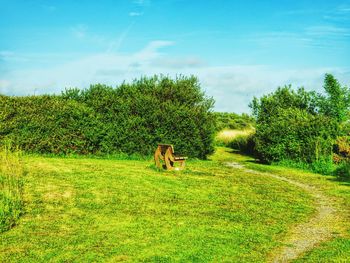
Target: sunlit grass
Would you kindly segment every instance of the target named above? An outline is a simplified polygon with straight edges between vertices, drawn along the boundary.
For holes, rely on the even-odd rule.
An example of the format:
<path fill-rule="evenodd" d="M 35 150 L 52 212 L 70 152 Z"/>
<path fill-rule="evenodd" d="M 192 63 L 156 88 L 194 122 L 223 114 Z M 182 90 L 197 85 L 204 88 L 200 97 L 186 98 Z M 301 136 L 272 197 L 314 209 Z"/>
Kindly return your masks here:
<path fill-rule="evenodd" d="M 139 261 L 154 262 L 166 261 L 191 262 L 226 262 L 263 262 L 272 249 L 278 246 L 290 225 L 306 220 L 314 211 L 309 195 L 296 187 L 274 179 L 222 166 L 214 157 L 212 161 L 188 161 L 186 170 L 181 172 L 159 172 L 152 168 L 153 161 L 117 160 L 28 157 L 26 161 L 30 173 L 26 177 L 25 191 L 26 213 L 17 227 L 2 234 L 0 259 L 12 262 L 46 262 L 50 261 L 99 262 L 114 262 L 120 260 L 131 262 Z"/>
<path fill-rule="evenodd" d="M 6 146 L 0 150 L 0 232 L 7 230 L 15 224 L 22 212 L 22 205 L 23 207 L 22 197 L 23 177 L 24 171 L 23 166 L 20 159 L 20 151 L 11 152 Z"/>
<path fill-rule="evenodd" d="M 232 150 L 221 147 L 223 148 L 218 148 L 217 153 L 214 157 L 216 161 L 223 162 L 232 160 L 245 166 L 248 168 L 263 172 L 276 174 L 312 186 L 320 190 L 336 203 L 337 207 L 337 212 L 342 216 L 334 223 L 337 229 L 343 229 L 337 235 L 337 237 L 321 244 L 321 245 L 303 255 L 297 262 L 350 262 L 350 181 L 343 181 L 334 176 L 328 176 L 317 174 L 299 169 L 274 165 L 264 165 L 254 162 L 254 158 L 239 154 Z"/>
<path fill-rule="evenodd" d="M 247 136 L 253 133 L 254 133 L 255 130 L 253 129 L 237 130 L 229 129 L 225 129 L 221 131 L 216 135 L 216 143 L 219 145 L 227 145 L 231 142 L 236 138 L 240 136 Z"/>
<path fill-rule="evenodd" d="M 302 172 L 294 169 L 260 165 L 252 162 L 252 158 L 237 154 L 226 148 L 218 148 L 217 152 L 207 161 L 187 161 L 186 170 L 179 172 L 160 172 L 153 168 L 153 160 L 112 160 L 81 158 L 61 158 L 33 156 L 26 157 L 26 163 L 30 173 L 26 177 L 25 192 L 26 214 L 22 217 L 17 226 L 2 234 L 0 246 L 0 261 L 13 262 L 114 262 L 118 261 L 139 262 L 265 262 L 274 249 L 280 246 L 289 229 L 296 224 L 307 221 L 315 212 L 313 197 L 301 189 L 288 183 L 260 174 L 248 173 L 241 169 L 228 168 L 222 165 L 223 162 L 238 162 L 250 168 L 264 172 L 271 172 L 306 183 L 313 184 L 338 201 L 339 209 L 344 214 L 349 213 L 349 186 L 330 180 L 334 177 L 326 177 Z M 344 233 L 339 234 L 339 238 L 331 240 L 304 256 L 303 260 L 311 262 L 321 258 L 330 261 L 334 258 L 339 261 L 349 256 L 348 224 L 340 222 L 344 228 Z"/>

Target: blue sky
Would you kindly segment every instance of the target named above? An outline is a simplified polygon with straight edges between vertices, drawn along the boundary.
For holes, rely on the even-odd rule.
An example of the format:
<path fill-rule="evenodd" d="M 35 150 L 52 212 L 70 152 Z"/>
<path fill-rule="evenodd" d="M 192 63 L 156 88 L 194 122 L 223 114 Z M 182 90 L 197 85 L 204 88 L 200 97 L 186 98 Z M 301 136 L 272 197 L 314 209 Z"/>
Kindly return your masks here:
<path fill-rule="evenodd" d="M 273 91 L 277 86 L 291 84 L 295 87 L 304 86 L 308 89 L 321 90 L 325 72 L 333 73 L 344 85 L 350 85 L 350 0 L 316 1 L 275 1 L 201 0 L 160 0 L 88 1 L 0 0 L 0 93 L 11 95 L 21 95 L 51 93 L 58 93 L 66 87 L 76 87 L 85 88 L 94 83 L 103 83 L 115 86 L 124 80 L 129 81 L 144 75 L 163 74 L 173 76 L 180 74 L 198 76 L 204 91 L 216 100 L 216 111 L 249 112 L 248 104 L 252 98 Z"/>

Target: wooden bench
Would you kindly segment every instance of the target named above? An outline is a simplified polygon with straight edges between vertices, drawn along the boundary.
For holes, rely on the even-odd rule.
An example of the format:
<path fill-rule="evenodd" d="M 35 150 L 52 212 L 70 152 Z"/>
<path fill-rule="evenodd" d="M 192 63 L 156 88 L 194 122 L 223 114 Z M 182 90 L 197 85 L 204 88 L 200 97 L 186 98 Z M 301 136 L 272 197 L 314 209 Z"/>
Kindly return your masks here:
<path fill-rule="evenodd" d="M 167 170 L 182 170 L 185 166 L 185 161 L 187 157 L 180 156 L 175 154 L 173 145 L 169 144 L 158 144 L 158 146 L 155 152 L 154 157 L 155 163 L 158 168 L 163 168 Z M 180 165 L 175 167 L 175 163 L 177 163 Z M 162 162 L 163 160 L 164 164 L 162 164 L 161 160 Z"/>

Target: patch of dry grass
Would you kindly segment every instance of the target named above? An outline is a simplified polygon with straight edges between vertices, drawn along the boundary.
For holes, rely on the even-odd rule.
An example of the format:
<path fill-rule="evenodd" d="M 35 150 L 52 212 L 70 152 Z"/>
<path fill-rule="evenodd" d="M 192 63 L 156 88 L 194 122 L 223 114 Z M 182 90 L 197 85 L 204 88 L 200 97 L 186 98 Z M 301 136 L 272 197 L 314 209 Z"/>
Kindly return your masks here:
<path fill-rule="evenodd" d="M 216 139 L 217 144 L 222 145 L 227 145 L 239 136 L 247 136 L 253 133 L 254 133 L 255 130 L 253 129 L 237 130 L 229 129 L 224 129 L 217 134 Z"/>

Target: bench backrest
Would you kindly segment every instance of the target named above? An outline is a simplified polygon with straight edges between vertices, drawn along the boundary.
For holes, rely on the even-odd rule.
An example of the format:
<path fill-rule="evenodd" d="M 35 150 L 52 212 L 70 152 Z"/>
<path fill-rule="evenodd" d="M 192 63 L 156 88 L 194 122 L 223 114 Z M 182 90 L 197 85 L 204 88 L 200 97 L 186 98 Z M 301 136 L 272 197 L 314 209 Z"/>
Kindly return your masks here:
<path fill-rule="evenodd" d="M 174 150 L 173 145 L 169 144 L 158 144 L 158 148 L 159 148 L 162 155 L 165 155 L 166 151 L 170 148 L 171 148 L 171 152 L 174 153 Z"/>

